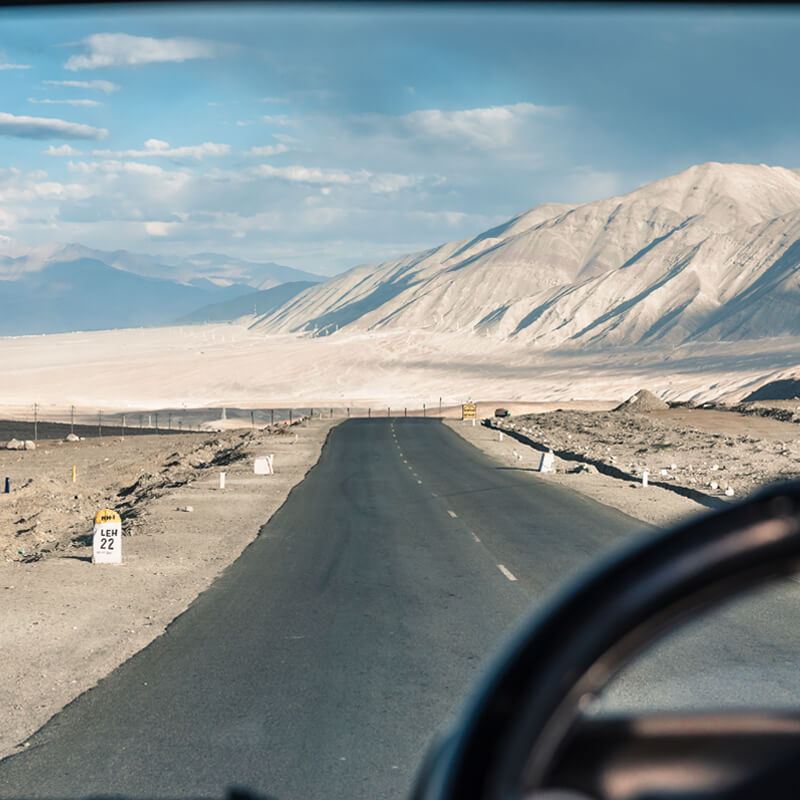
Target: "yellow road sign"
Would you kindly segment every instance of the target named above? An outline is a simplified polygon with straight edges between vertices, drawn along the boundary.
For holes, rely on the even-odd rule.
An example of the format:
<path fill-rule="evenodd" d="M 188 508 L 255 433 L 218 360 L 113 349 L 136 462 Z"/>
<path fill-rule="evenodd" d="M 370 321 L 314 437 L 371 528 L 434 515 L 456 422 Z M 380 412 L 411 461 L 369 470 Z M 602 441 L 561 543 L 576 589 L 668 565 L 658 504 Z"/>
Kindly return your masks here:
<path fill-rule="evenodd" d="M 473 403 L 466 403 L 462 405 L 462 419 L 476 419 L 476 405 Z"/>
<path fill-rule="evenodd" d="M 107 523 L 121 523 L 121 518 L 117 512 L 107 509 L 102 509 L 94 516 L 94 524 L 97 525 Z"/>

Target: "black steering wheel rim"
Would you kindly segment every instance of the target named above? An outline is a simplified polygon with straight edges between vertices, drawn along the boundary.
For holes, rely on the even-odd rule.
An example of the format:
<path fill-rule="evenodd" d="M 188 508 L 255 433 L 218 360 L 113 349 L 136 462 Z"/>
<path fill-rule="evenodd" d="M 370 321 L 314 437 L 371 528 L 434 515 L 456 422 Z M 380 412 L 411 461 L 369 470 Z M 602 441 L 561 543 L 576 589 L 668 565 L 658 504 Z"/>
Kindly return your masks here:
<path fill-rule="evenodd" d="M 586 702 L 599 692 L 624 665 L 643 649 L 686 619 L 757 586 L 800 570 L 800 482 L 776 486 L 729 508 L 633 544 L 611 555 L 548 602 L 514 637 L 481 684 L 449 733 L 445 734 L 423 768 L 415 795 L 416 800 L 512 800 L 538 788 Z"/>

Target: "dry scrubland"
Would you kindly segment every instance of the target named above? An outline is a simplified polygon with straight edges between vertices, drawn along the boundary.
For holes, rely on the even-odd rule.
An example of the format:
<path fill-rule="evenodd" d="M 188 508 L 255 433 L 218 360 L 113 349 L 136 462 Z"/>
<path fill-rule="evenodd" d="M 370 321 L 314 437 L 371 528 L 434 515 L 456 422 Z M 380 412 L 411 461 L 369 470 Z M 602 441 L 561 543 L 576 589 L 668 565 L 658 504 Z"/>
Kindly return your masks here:
<path fill-rule="evenodd" d="M 316 461 L 332 422 L 314 419 L 292 427 L 286 434 L 275 428 L 253 433 L 232 431 L 210 435 L 140 436 L 117 440 L 87 440 L 76 443 L 43 443 L 34 451 L 0 451 L 0 473 L 11 476 L 13 492 L 0 497 L 0 546 L 5 557 L 0 563 L 0 640 L 4 644 L 0 671 L 0 706 L 4 711 L 0 742 L 0 757 L 10 753 L 53 714 L 163 632 L 168 624 L 240 554 Z M 120 510 L 123 520 L 123 565 L 92 565 L 89 535 L 93 513 L 103 505 Z M 274 453 L 276 475 L 254 476 L 253 456 Z M 227 473 L 226 490 L 218 489 L 221 469 Z M 78 483 L 71 483 L 71 465 L 78 466 Z"/>

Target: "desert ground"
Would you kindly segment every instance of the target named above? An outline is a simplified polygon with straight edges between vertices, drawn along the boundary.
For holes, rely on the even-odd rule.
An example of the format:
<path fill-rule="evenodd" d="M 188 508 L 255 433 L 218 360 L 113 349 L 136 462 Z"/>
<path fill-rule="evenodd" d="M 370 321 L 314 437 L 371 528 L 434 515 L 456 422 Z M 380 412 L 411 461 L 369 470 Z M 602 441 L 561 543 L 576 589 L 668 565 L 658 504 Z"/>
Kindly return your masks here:
<path fill-rule="evenodd" d="M 231 431 L 210 435 L 197 434 L 126 437 L 125 441 L 92 439 L 72 443 L 44 442 L 35 451 L 0 451 L 0 470 L 11 479 L 12 493 L 0 495 L 0 638 L 4 644 L 0 672 L 0 705 L 4 710 L 4 724 L 0 736 L 0 758 L 9 754 L 56 712 L 158 636 L 241 553 L 318 458 L 332 421 L 318 419 L 259 431 Z M 119 510 L 123 519 L 123 564 L 92 565 L 90 536 L 93 513 L 105 506 Z M 275 475 L 253 475 L 253 456 L 274 454 Z M 219 472 L 226 471 L 226 489 L 219 489 Z M 77 482 L 71 480 L 72 464 L 77 465 Z"/>
<path fill-rule="evenodd" d="M 50 406 L 118 410 L 219 406 L 267 408 L 323 406 L 328 407 L 428 409 L 460 404 L 470 397 L 477 399 L 502 398 L 505 402 L 604 401 L 619 403 L 642 387 L 668 400 L 736 402 L 764 383 L 795 375 L 800 367 L 800 342 L 794 337 L 717 344 L 700 342 L 669 349 L 616 348 L 612 358 L 607 350 L 547 351 L 467 333 L 388 332 L 340 333 L 317 338 L 265 334 L 248 328 L 246 321 L 240 324 L 191 326 L 0 338 L 0 361 L 3 371 L 0 419 L 6 406 L 39 404 L 45 414 Z"/>
<path fill-rule="evenodd" d="M 0 674 L 0 704 L 8 710 L 0 741 L 0 756 L 9 754 L 53 714 L 159 635 L 241 552 L 317 460 L 328 432 L 351 409 L 353 414 L 440 414 L 451 427 L 500 463 L 593 497 L 649 524 L 662 526 L 749 494 L 766 483 L 800 476 L 800 401 L 735 405 L 756 387 L 797 374 L 797 340 L 779 339 L 753 344 L 687 346 L 670 351 L 623 350 L 612 359 L 590 351 L 548 354 L 459 334 L 371 333 L 313 338 L 266 336 L 238 323 L 0 339 L 0 358 L 4 375 L 0 420 L 37 403 L 42 414 L 74 405 L 89 415 L 97 408 L 120 411 L 189 407 L 336 408 L 336 417 L 250 430 L 247 420 L 217 420 L 219 431 L 40 441 L 35 450 L 0 450 L 0 478 L 9 477 L 10 494 L 0 494 L 0 630 L 5 656 Z M 91 565 L 89 535 L 92 515 L 101 507 L 117 508 L 124 520 L 124 563 L 120 566 Z M 684 406 L 614 410 L 623 400 L 646 389 L 667 400 L 711 404 L 708 408 Z M 276 475 L 253 476 L 254 455 L 275 453 Z M 477 424 L 460 420 L 460 404 L 470 397 L 478 402 Z M 541 453 L 553 450 L 555 471 L 538 473 Z M 511 412 L 505 421 L 493 417 L 499 406 Z M 221 470 L 226 471 L 226 489 L 218 489 Z M 642 487 L 642 471 L 649 471 L 650 487 Z"/>

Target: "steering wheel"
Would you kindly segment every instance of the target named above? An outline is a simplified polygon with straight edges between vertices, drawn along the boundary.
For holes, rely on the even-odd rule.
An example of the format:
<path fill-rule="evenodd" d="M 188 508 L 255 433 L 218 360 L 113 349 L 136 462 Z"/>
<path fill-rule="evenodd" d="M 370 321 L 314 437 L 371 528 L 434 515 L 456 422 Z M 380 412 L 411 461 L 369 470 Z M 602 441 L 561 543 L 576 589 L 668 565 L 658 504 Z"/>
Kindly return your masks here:
<path fill-rule="evenodd" d="M 515 636 L 451 728 L 438 735 L 422 767 L 412 797 L 416 800 L 500 800 L 590 798 L 598 800 L 738 800 L 759 795 L 767 800 L 788 800 L 800 797 L 800 714 L 751 711 L 704 714 L 655 714 L 591 720 L 580 712 L 633 656 L 684 621 L 747 590 L 800 569 L 800 482 L 771 488 L 746 501 L 623 549 L 555 597 Z"/>

